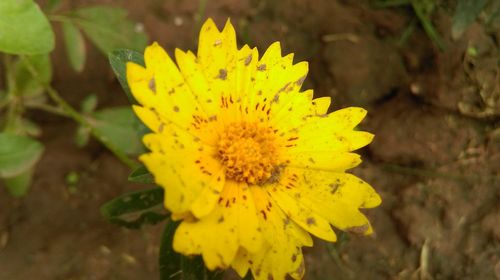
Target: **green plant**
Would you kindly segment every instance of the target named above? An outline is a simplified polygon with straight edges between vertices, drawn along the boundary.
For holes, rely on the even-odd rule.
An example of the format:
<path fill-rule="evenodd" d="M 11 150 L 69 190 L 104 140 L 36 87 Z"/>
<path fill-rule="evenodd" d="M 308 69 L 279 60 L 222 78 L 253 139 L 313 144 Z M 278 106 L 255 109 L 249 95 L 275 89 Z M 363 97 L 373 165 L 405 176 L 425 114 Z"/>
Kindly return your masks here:
<path fill-rule="evenodd" d="M 102 52 L 106 54 L 119 46 L 140 50 L 146 45 L 147 38 L 140 25 L 133 23 L 126 18 L 127 12 L 120 8 L 101 6 L 88 7 L 69 11 L 59 11 L 60 0 L 49 0 L 42 10 L 34 0 L 1 0 L 0 5 L 0 54 L 3 71 L 3 84 L 0 80 L 0 178 L 13 196 L 21 196 L 25 194 L 30 185 L 34 167 L 42 155 L 44 147 L 36 138 L 41 132 L 41 128 L 32 120 L 28 118 L 26 112 L 32 110 L 42 110 L 65 117 L 73 119 L 79 126 L 75 142 L 80 146 L 85 145 L 91 134 L 126 164 L 133 168 L 136 163 L 127 156 L 142 152 L 142 146 L 135 134 L 142 129 L 129 107 L 116 107 L 97 110 L 97 97 L 93 95 L 86 96 L 79 111 L 70 106 L 51 85 L 52 77 L 52 63 L 49 55 L 55 48 L 55 33 L 51 24 L 61 24 L 68 62 L 76 72 L 81 72 L 85 66 L 87 50 L 85 37 Z"/>
<path fill-rule="evenodd" d="M 479 18 L 483 14 L 481 21 L 487 27 L 494 25 L 496 19 L 500 17 L 500 6 L 497 1 L 489 0 L 458 0 L 450 3 L 438 0 L 379 0 L 374 2 L 374 6 L 380 8 L 384 8 L 406 6 L 410 6 L 415 14 L 416 18 L 410 22 L 408 27 L 402 36 L 401 42 L 404 43 L 414 30 L 418 21 L 429 38 L 441 51 L 445 50 L 446 46 L 441 36 L 432 22 L 431 18 L 436 9 L 441 7 L 447 10 L 453 10 L 453 20 L 451 30 L 452 39 L 458 39 L 466 29 L 470 25 Z"/>

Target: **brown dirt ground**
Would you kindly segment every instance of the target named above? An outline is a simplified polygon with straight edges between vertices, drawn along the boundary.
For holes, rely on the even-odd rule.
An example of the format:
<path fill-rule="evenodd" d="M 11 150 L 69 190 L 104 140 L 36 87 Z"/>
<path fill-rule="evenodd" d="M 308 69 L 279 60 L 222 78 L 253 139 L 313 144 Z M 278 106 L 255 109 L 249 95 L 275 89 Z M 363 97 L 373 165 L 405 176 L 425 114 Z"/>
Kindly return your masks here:
<path fill-rule="evenodd" d="M 362 151 L 365 161 L 354 172 L 372 184 L 383 197 L 382 207 L 365 211 L 370 218 L 377 234 L 370 238 L 348 235 L 347 240 L 331 246 L 317 239 L 315 248 L 305 249 L 307 270 L 305 279 L 500 279 L 500 109 L 499 30 L 486 31 L 478 23 L 471 26 L 460 40 L 452 41 L 450 35 L 451 16 L 445 11 L 438 11 L 434 19 L 448 46 L 447 52 L 438 52 L 419 27 L 404 46 L 398 45 L 398 40 L 413 16 L 410 9 L 373 9 L 364 1 L 333 0 L 235 1 L 208 1 L 204 17 L 211 16 L 221 26 L 228 16 L 236 26 L 240 41 L 265 49 L 272 41 L 281 40 L 285 53 L 295 52 L 296 61 L 309 60 L 311 71 L 305 86 L 315 90 L 317 96 L 332 95 L 335 109 L 352 105 L 362 105 L 370 110 L 361 127 L 376 134 L 374 142 Z M 122 229 L 106 222 L 99 214 L 99 205 L 113 197 L 144 186 L 127 183 L 128 170 L 95 141 L 83 149 L 76 148 L 72 139 L 76 126 L 71 122 L 35 110 L 30 116 L 43 127 L 42 141 L 46 146 L 46 151 L 36 170 L 34 183 L 28 195 L 21 199 L 13 199 L 0 186 L 0 279 L 158 279 L 157 256 L 162 225 L 148 226 L 136 231 Z M 199 25 L 197 18 L 199 1 L 166 0 L 128 1 L 109 0 L 93 1 L 66 1 L 64 9 L 95 4 L 109 4 L 128 8 L 132 18 L 143 23 L 151 39 L 158 41 L 170 51 L 174 48 L 194 49 Z M 55 72 L 54 86 L 75 106 L 90 92 L 97 93 L 103 107 L 123 104 L 127 102 L 104 57 L 92 48 L 84 74 L 76 75 L 68 67 L 60 41 L 54 54 Z M 73 170 L 82 175 L 74 193 L 70 191 L 64 177 Z M 475 46 L 479 54 L 471 58 L 466 52 L 468 46 Z M 492 100 L 486 107 L 485 96 Z"/>

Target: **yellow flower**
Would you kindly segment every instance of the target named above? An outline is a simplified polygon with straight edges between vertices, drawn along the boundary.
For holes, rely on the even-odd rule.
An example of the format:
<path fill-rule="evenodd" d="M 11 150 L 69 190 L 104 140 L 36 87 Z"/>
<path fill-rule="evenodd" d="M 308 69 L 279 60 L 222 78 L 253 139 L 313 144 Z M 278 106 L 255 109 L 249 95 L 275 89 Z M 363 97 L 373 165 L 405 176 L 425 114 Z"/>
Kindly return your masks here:
<path fill-rule="evenodd" d="M 336 241 L 336 236 L 330 225 L 342 230 L 369 235 L 372 231 L 369 221 L 358 209 L 375 207 L 381 203 L 380 197 L 367 183 L 345 171 L 361 163 L 360 156 L 350 152 L 370 143 L 373 137 L 370 133 L 353 130 L 366 114 L 363 108 L 347 108 L 327 114 L 330 97 L 313 98 L 313 90 L 299 91 L 309 69 L 306 62 L 293 63 L 293 54 L 282 56 L 279 42 L 272 44 L 260 58 L 257 49 L 246 46 L 237 48 L 235 31 L 229 20 L 221 32 L 209 18 L 200 31 L 198 54 L 175 49 L 176 65 L 169 56 L 156 42 L 145 50 L 145 68 L 133 63 L 127 63 L 127 79 L 134 96 L 141 106 L 134 106 L 135 113 L 153 131 L 142 139 L 150 152 L 139 157 L 155 178 L 156 183 L 165 189 L 165 206 L 172 214 L 172 219 L 183 220 L 175 232 L 173 248 L 177 251 L 187 255 L 201 254 L 207 267 L 211 269 L 233 267 L 242 278 L 250 269 L 256 279 L 284 279 L 288 274 L 297 279 L 304 275 L 302 247 L 314 244 L 310 234 L 328 241 Z"/>

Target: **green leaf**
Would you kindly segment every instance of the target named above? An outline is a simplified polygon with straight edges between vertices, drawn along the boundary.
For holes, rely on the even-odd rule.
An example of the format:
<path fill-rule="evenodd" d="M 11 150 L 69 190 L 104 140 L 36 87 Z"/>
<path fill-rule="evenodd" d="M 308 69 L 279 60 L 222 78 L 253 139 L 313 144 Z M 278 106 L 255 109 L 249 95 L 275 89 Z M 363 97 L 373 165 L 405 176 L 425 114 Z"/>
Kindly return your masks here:
<path fill-rule="evenodd" d="M 457 6 L 453 17 L 452 36 L 454 39 L 458 39 L 463 33 L 468 26 L 474 22 L 480 13 L 488 2 L 488 0 L 458 0 Z"/>
<path fill-rule="evenodd" d="M 88 144 L 88 142 L 90 138 L 90 134 L 91 132 L 89 128 L 84 126 L 79 126 L 77 129 L 74 140 L 76 145 L 81 148 Z"/>
<path fill-rule="evenodd" d="M 19 197 L 24 196 L 27 192 L 32 182 L 34 168 L 32 167 L 20 174 L 13 177 L 5 178 L 4 177 L 4 182 L 7 189 L 11 195 L 15 197 Z"/>
<path fill-rule="evenodd" d="M 37 141 L 28 137 L 15 135 L 12 134 L 0 133 L 0 177 L 13 177 L 21 174 L 31 168 L 39 159 L 43 151 L 43 145 Z"/>
<path fill-rule="evenodd" d="M 435 8 L 435 4 L 433 0 L 411 0 L 411 4 L 423 28 L 427 35 L 440 50 L 443 51 L 445 50 L 445 44 L 439 33 L 435 28 L 430 19 L 430 16 Z"/>
<path fill-rule="evenodd" d="M 95 94 L 91 94 L 87 96 L 86 96 L 82 102 L 81 105 L 81 112 L 85 114 L 87 114 L 93 112 L 97 106 L 98 100 L 96 95 Z"/>
<path fill-rule="evenodd" d="M 159 256 L 159 260 L 160 280 L 181 279 L 180 276 L 181 269 L 180 264 L 180 259 L 181 255 L 175 252 L 172 246 L 173 242 L 173 238 L 175 231 L 179 224 L 179 222 L 168 220 L 166 223 L 161 240 L 160 251 Z"/>
<path fill-rule="evenodd" d="M 140 124 L 139 121 L 129 106 L 125 106 L 123 107 L 117 107 L 104 109 L 91 114 L 91 118 L 90 120 L 94 128 L 117 147 L 125 153 L 131 155 L 136 155 L 141 153 L 144 151 L 144 147 L 138 134 L 137 130 Z"/>
<path fill-rule="evenodd" d="M 94 6 L 92 7 L 84 8 L 77 10 L 72 13 L 74 23 L 78 25 L 85 33 L 89 38 L 102 52 L 106 54 L 115 49 L 120 48 L 128 48 L 142 51 L 146 45 L 147 41 L 147 37 L 143 31 L 134 23 L 126 19 L 127 11 L 120 8 L 101 6 Z"/>
<path fill-rule="evenodd" d="M 168 217 L 164 210 L 163 205 L 164 193 L 163 189 L 159 187 L 155 187 L 155 188 L 128 193 L 114 199 L 104 204 L 101 208 L 101 214 L 111 222 L 128 228 L 139 228 L 145 224 L 155 224 L 162 221 Z"/>
<path fill-rule="evenodd" d="M 66 51 L 70 64 L 75 71 L 80 72 L 83 70 L 85 64 L 86 56 L 86 51 L 85 42 L 83 37 L 81 33 L 72 22 L 63 22 L 62 26 Z"/>
<path fill-rule="evenodd" d="M 41 135 L 42 131 L 40 127 L 35 123 L 28 119 L 18 116 L 12 119 L 11 119 L 9 123 L 7 123 L 4 129 L 5 134 L 6 133 L 18 135 L 29 136 L 36 137 Z"/>
<path fill-rule="evenodd" d="M 0 0 L 0 51 L 12 54 L 24 55 L 45 54 L 51 52 L 54 48 L 54 33 L 46 17 L 40 9 L 38 5 L 31 0 Z"/>
<path fill-rule="evenodd" d="M 140 53 L 132 50 L 122 49 L 118 49 L 109 53 L 108 56 L 110 64 L 116 76 L 120 83 L 128 98 L 131 103 L 135 104 L 137 103 L 134 98 L 129 87 L 126 76 L 126 66 L 127 62 L 133 62 L 142 66 L 146 65 L 145 64 L 143 55 Z"/>
<path fill-rule="evenodd" d="M 203 260 L 200 256 L 187 257 L 174 251 L 172 246 L 173 242 L 173 238 L 179 222 L 176 222 L 169 220 L 166 224 L 161 241 L 159 258 L 160 280 L 168 280 L 172 279 L 187 280 L 199 280 L 197 279 L 215 280 L 222 279 L 223 273 L 222 271 L 208 271 L 204 265 Z"/>
<path fill-rule="evenodd" d="M 146 167 L 141 165 L 137 168 L 129 175 L 128 180 L 128 181 L 132 182 L 137 183 L 154 184 L 155 183 L 153 175 L 146 169 Z"/>
<path fill-rule="evenodd" d="M 23 118 L 22 117 L 21 122 L 23 129 L 24 134 L 33 137 L 37 137 L 41 135 L 42 134 L 42 130 L 39 125 L 29 119 L 25 118 Z"/>
<path fill-rule="evenodd" d="M 22 59 L 18 60 L 15 66 L 15 72 L 16 90 L 18 95 L 34 97 L 39 95 L 43 93 L 44 89 L 43 85 L 39 82 L 45 83 L 49 83 L 52 78 L 52 66 L 49 55 L 45 54 L 43 55 L 27 56 Z M 39 80 L 34 79 L 31 73 L 28 69 L 28 64 L 32 65 L 39 74 Z"/>

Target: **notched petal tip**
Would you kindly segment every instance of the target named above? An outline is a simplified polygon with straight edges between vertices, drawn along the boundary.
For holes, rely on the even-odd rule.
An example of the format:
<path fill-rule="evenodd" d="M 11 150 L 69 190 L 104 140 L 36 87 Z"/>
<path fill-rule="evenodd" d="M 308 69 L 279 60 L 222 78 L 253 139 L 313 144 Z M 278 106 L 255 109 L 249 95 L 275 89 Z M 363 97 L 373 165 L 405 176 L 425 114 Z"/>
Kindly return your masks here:
<path fill-rule="evenodd" d="M 219 31 L 214 21 L 210 16 L 204 23 L 201 28 L 201 32 L 200 33 L 209 31 L 215 28 L 218 32 L 220 32 Z"/>
<path fill-rule="evenodd" d="M 273 60 L 277 58 L 281 58 L 281 45 L 279 41 L 276 41 L 270 45 L 264 53 L 261 59 L 260 60 L 261 63 L 265 63 L 269 61 Z"/>
<path fill-rule="evenodd" d="M 235 33 L 235 31 L 234 27 L 231 22 L 230 18 L 229 17 L 226 21 L 226 22 L 222 31 L 223 33 L 228 32 Z"/>

